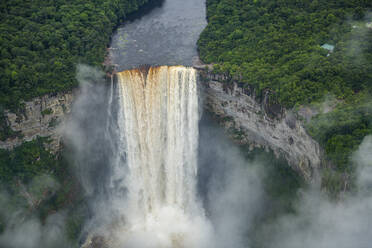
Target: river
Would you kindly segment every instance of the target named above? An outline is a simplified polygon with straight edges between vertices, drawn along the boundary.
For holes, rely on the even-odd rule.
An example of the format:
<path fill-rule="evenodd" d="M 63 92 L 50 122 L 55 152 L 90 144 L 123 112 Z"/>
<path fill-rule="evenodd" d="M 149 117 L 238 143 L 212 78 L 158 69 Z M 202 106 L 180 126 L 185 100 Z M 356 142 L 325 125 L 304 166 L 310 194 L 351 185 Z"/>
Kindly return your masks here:
<path fill-rule="evenodd" d="M 110 53 L 111 60 L 113 64 L 117 65 L 116 70 L 119 71 L 135 68 L 141 65 L 178 65 L 191 66 L 193 58 L 197 57 L 197 48 L 196 43 L 200 34 L 207 24 L 206 17 L 206 7 L 205 0 L 165 0 L 160 6 L 153 9 L 145 15 L 125 23 L 117 29 L 112 38 Z"/>

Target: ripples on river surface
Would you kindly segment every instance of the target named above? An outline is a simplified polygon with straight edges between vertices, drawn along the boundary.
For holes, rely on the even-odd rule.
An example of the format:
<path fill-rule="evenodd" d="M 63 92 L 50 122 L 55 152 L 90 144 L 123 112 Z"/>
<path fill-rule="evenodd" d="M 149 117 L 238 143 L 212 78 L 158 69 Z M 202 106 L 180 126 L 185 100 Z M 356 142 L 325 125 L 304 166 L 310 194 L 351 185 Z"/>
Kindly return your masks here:
<path fill-rule="evenodd" d="M 117 30 L 113 36 L 111 46 L 111 57 L 112 63 L 117 65 L 117 71 L 134 68 L 144 64 L 149 65 L 180 65 L 191 66 L 193 57 L 197 56 L 197 50 L 196 43 L 201 32 L 206 25 L 206 17 L 205 0 L 165 0 L 161 6 L 155 8 L 145 15 L 130 22 L 125 23 Z"/>

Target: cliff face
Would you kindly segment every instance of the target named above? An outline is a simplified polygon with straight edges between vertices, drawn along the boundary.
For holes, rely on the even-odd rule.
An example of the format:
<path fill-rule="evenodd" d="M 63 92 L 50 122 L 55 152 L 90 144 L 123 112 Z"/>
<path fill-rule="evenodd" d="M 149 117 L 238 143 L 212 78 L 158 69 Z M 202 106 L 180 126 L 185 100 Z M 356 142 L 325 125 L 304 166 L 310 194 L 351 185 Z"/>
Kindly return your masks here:
<path fill-rule="evenodd" d="M 254 94 L 251 90 L 238 87 L 237 83 L 220 83 L 226 80 L 223 76 L 213 75 L 201 69 L 202 83 L 206 110 L 214 114 L 219 122 L 227 129 L 227 133 L 239 144 L 249 144 L 252 149 L 255 147 L 261 148 L 270 149 L 274 152 L 276 156 L 282 156 L 286 159 L 293 169 L 299 173 L 308 182 L 313 181 L 320 165 L 321 159 L 321 155 L 318 143 L 309 136 L 306 132 L 301 121 L 298 120 L 292 112 L 283 109 L 279 104 L 269 104 L 269 92 L 265 92 L 263 100 L 259 101 L 255 99 Z"/>
<path fill-rule="evenodd" d="M 313 180 L 321 161 L 321 154 L 318 143 L 311 138 L 306 132 L 301 121 L 296 118 L 294 114 L 282 108 L 278 105 L 269 103 L 269 91 L 265 94 L 262 101 L 256 100 L 252 91 L 238 87 L 237 83 L 222 83 L 226 78 L 208 73 L 202 68 L 196 67 L 200 72 L 202 78 L 201 83 L 204 93 L 204 102 L 206 110 L 214 114 L 218 122 L 225 127 L 230 137 L 240 144 L 249 144 L 252 149 L 256 147 L 270 149 L 278 156 L 283 156 L 295 170 L 309 182 Z M 57 152 L 61 147 L 61 135 L 58 126 L 65 121 L 71 108 L 74 97 L 73 93 L 61 93 L 53 96 L 49 95 L 34 99 L 25 103 L 25 108 L 22 114 L 17 114 L 6 111 L 5 116 L 9 127 L 20 135 L 0 142 L 0 148 L 7 149 L 12 149 L 26 141 L 30 141 L 38 136 L 51 138 L 51 142 L 47 144 L 47 148 L 53 152 Z"/>
<path fill-rule="evenodd" d="M 55 95 L 48 95 L 36 98 L 31 101 L 23 103 L 25 107 L 21 114 L 15 114 L 5 110 L 5 120 L 9 128 L 13 131 L 18 133 L 17 137 L 12 137 L 0 142 L 0 148 L 5 149 L 12 149 L 26 141 L 34 140 L 37 136 L 44 137 L 50 137 L 51 142 L 46 144 L 46 147 L 53 153 L 57 152 L 60 148 L 61 133 L 59 131 L 58 126 L 66 119 L 66 115 L 70 112 L 73 99 L 73 93 L 60 93 Z"/>

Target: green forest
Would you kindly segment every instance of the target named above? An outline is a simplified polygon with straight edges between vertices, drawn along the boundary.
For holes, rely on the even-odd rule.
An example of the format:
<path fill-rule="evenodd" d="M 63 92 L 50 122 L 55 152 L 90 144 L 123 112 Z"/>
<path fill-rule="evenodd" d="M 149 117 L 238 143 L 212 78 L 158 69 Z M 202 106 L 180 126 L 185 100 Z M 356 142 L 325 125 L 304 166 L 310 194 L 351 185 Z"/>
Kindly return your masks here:
<path fill-rule="evenodd" d="M 364 25 L 368 20 L 372 21 L 372 16 L 367 15 L 367 10 L 372 7 L 372 1 L 288 1 L 208 0 L 208 25 L 201 35 L 198 42 L 201 59 L 206 63 L 215 63 L 216 72 L 225 73 L 243 82 L 256 87 L 258 92 L 266 88 L 274 90 L 280 102 L 287 107 L 311 102 L 322 99 L 325 94 L 331 94 L 340 99 L 345 99 L 356 93 L 365 90 L 371 91 L 372 85 L 372 76 L 370 72 L 372 68 L 372 30 Z M 334 46 L 334 52 L 328 56 L 328 51 L 320 46 L 327 43 Z"/>
<path fill-rule="evenodd" d="M 12 226 L 12 219 L 16 215 L 21 218 L 29 218 L 36 216 L 42 223 L 53 213 L 63 210 L 67 212 L 68 216 L 65 220 L 66 241 L 72 245 L 76 244 L 77 239 L 81 230 L 84 215 L 81 209 L 85 208 L 82 195 L 78 181 L 71 172 L 70 163 L 64 159 L 61 153 L 54 155 L 45 149 L 45 144 L 49 142 L 47 138 L 38 138 L 32 141 L 23 143 L 22 145 L 17 147 L 11 152 L 4 150 L 0 150 L 0 234 L 7 227 Z M 66 244 L 66 247 L 75 247 Z"/>
<path fill-rule="evenodd" d="M 270 89 L 272 93 L 271 98 L 287 108 L 297 110 L 305 105 L 315 109 L 320 113 L 307 124 L 309 133 L 318 140 L 325 150 L 332 167 L 341 174 L 352 171 L 352 166 L 349 162 L 350 155 L 358 146 L 365 135 L 372 133 L 372 119 L 370 98 L 372 91 L 372 29 L 366 25 L 372 21 L 372 2 L 367 0 L 319 0 L 313 1 L 283 0 L 276 1 L 266 0 L 207 0 L 207 11 L 208 25 L 201 35 L 198 44 L 200 56 L 204 63 L 214 63 L 214 72 L 227 75 L 233 81 L 238 81 L 248 87 L 254 87 L 257 97 L 260 98 L 263 90 Z M 333 99 L 333 111 L 325 113 L 321 107 L 328 97 Z M 322 48 L 326 44 L 331 45 L 334 50 Z"/>
<path fill-rule="evenodd" d="M 17 135 L 7 125 L 3 112 L 7 109 L 17 112 L 22 108 L 22 102 L 41 95 L 59 92 L 67 91 L 77 86 L 76 71 L 76 64 L 81 63 L 102 67 L 108 44 L 114 28 L 124 21 L 126 17 L 143 5 L 149 0 L 95 0 L 91 1 L 75 0 L 8 0 L 0 2 L 0 134 L 0 139 L 4 140 L 8 137 Z M 67 241 L 64 247 L 79 247 L 77 242 L 86 212 L 79 186 L 77 181 L 71 172 L 70 163 L 65 160 L 62 153 L 52 154 L 47 150 L 45 145 L 49 142 L 47 138 L 39 138 L 23 144 L 11 151 L 0 149 L 0 234 L 10 222 L 14 213 L 23 218 L 29 218 L 36 215 L 44 224 L 48 216 L 58 211 L 65 210 L 67 217 L 64 222 Z"/>
<path fill-rule="evenodd" d="M 100 66 L 104 60 L 107 46 L 114 28 L 130 13 L 136 10 L 149 0 L 94 0 L 90 1 L 78 0 L 9 0 L 0 2 L 0 110 L 5 108 L 15 110 L 19 108 L 22 100 L 28 100 L 34 97 L 46 94 L 69 90 L 78 85 L 75 76 L 76 63 L 83 63 L 91 65 Z"/>
<path fill-rule="evenodd" d="M 208 25 L 198 39 L 198 51 L 203 63 L 213 64 L 213 73 L 227 75 L 226 84 L 238 82 L 244 87 L 253 88 L 257 99 L 261 100 L 264 92 L 270 91 L 270 100 L 296 113 L 306 107 L 315 114 L 308 120 L 298 114 L 297 118 L 303 118 L 308 133 L 317 140 L 326 153 L 322 178 L 323 189 L 336 195 L 344 189 L 345 177 L 353 177 L 355 167 L 350 158 L 365 136 L 372 134 L 372 23 L 372 0 L 206 0 Z M 0 140 L 22 136 L 9 127 L 4 111 L 9 110 L 18 114 L 22 112 L 23 102 L 42 95 L 69 91 L 79 85 L 76 76 L 76 66 L 81 63 L 103 68 L 108 45 L 114 29 L 145 4 L 154 0 L 0 0 Z M 53 155 L 46 147 L 50 139 L 38 137 L 10 150 L 0 149 L 0 234 L 17 225 L 12 222 L 14 216 L 23 220 L 35 218 L 45 227 L 49 216 L 63 211 L 66 242 L 63 247 L 78 247 L 81 239 L 83 222 L 88 218 L 89 210 L 80 185 L 67 155 L 62 150 Z M 244 156 L 253 163 L 253 156 L 263 160 L 268 172 L 263 181 L 263 188 L 272 207 L 265 215 L 256 217 L 258 222 L 268 223 L 284 212 L 294 212 L 298 189 L 306 186 L 300 177 L 281 159 L 262 151 L 249 151 L 249 147 L 239 147 L 245 152 Z M 254 232 L 264 234 L 264 224 Z M 49 109 L 41 114 L 50 114 Z"/>

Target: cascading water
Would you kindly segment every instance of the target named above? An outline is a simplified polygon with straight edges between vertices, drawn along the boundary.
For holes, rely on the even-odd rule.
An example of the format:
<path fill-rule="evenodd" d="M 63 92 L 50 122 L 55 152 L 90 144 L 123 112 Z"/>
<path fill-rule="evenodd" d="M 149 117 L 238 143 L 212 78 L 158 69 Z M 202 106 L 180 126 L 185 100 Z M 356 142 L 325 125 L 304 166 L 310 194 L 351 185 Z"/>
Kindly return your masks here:
<path fill-rule="evenodd" d="M 121 184 L 115 188 L 125 189 L 125 205 L 118 209 L 124 220 L 123 225 L 116 226 L 108 239 L 110 247 L 131 247 L 136 248 L 149 247 L 153 248 L 194 247 L 208 247 L 210 227 L 205 218 L 203 210 L 196 198 L 197 151 L 198 141 L 198 122 L 199 118 L 197 80 L 196 69 L 179 66 L 162 66 L 145 69 L 137 69 L 124 71 L 117 74 L 119 94 L 118 129 L 119 149 L 112 165 L 112 181 Z"/>

